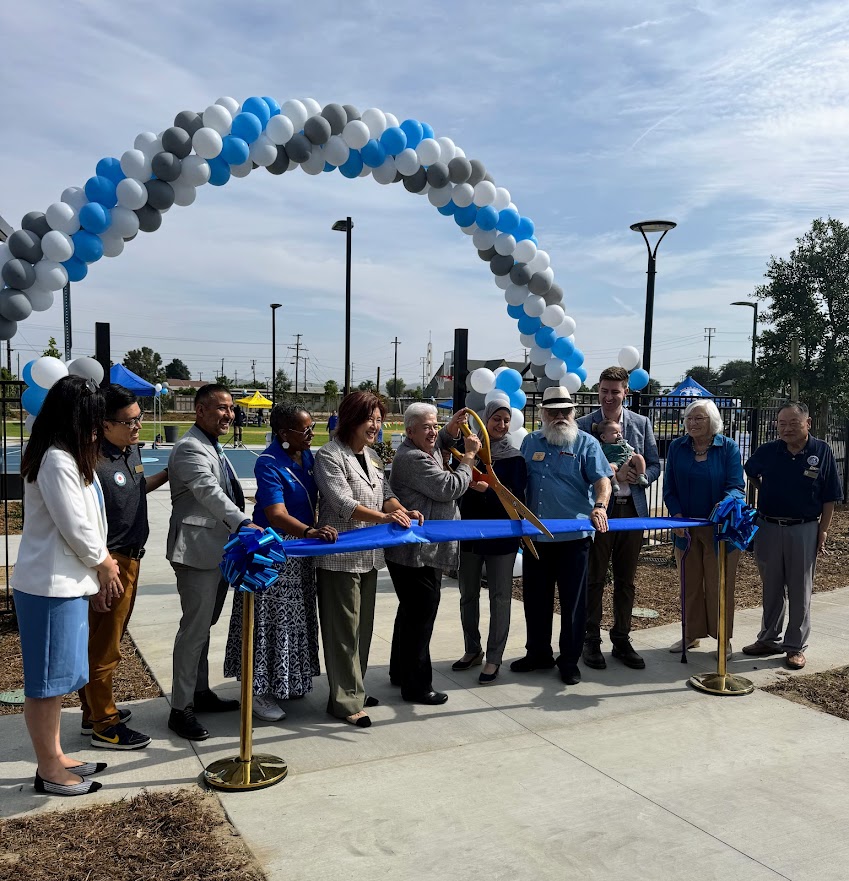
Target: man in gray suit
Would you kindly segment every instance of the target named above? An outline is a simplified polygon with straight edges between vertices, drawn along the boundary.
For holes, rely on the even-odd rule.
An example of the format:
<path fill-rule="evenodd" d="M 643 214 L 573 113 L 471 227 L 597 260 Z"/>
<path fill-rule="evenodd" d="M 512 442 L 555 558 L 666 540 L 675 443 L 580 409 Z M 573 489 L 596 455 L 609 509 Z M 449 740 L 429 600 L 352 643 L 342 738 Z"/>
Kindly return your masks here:
<path fill-rule="evenodd" d="M 601 625 L 603 593 L 612 556 L 614 622 L 609 634 L 613 647 L 612 655 L 631 668 L 644 669 L 645 661 L 634 649 L 629 638 L 635 594 L 634 580 L 642 544 L 642 531 L 596 533 L 590 553 L 588 584 L 586 632 L 582 658 L 585 665 L 595 669 L 605 669 L 606 662 L 601 650 Z M 624 401 L 628 391 L 628 371 L 620 367 L 608 367 L 600 375 L 598 393 L 600 408 L 577 420 L 579 429 L 595 435 L 594 427 L 606 418 L 621 423 L 623 437 L 646 461 L 646 477 L 650 485 L 660 476 L 660 465 L 657 447 L 650 420 L 625 408 Z M 649 516 L 645 487 L 638 483 L 638 474 L 625 464 L 616 474 L 620 488 L 611 498 L 608 510 L 608 519 Z"/>
<path fill-rule="evenodd" d="M 234 418 L 233 398 L 224 386 L 211 384 L 199 388 L 195 397 L 196 422 L 174 446 L 168 462 L 172 508 L 166 554 L 175 571 L 183 614 L 175 641 L 173 658 L 172 708 L 168 725 L 178 735 L 191 740 L 205 740 L 209 733 L 196 719 L 195 712 L 219 712 L 239 709 L 238 701 L 220 699 L 208 686 L 208 652 L 211 628 L 218 620 L 229 588 L 218 567 L 228 536 L 244 525 L 255 526 L 244 514 L 244 495 L 235 474 L 224 456 L 218 439 L 228 433 Z"/>

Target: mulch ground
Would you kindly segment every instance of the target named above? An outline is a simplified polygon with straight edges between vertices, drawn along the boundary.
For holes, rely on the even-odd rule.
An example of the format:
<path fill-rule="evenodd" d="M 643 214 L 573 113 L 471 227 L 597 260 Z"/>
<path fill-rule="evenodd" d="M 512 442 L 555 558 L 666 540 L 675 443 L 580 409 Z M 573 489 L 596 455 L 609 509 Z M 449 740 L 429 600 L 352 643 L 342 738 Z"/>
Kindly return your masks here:
<path fill-rule="evenodd" d="M 788 673 L 779 683 L 764 687 L 765 691 L 849 721 L 849 667 L 843 667 L 815 674 L 801 675 Z"/>
<path fill-rule="evenodd" d="M 3 821 L 2 839 L 0 843 L 0 881 L 113 881 L 117 878 L 138 881 L 260 881 L 265 877 L 213 794 L 189 789 L 172 792 L 143 792 L 132 799 L 83 809 L 46 813 Z"/>
<path fill-rule="evenodd" d="M 23 520 L 22 506 L 21 502 L 7 502 L 4 506 L 0 504 L 0 532 L 10 535 L 15 534 L 20 534 L 22 530 Z"/>

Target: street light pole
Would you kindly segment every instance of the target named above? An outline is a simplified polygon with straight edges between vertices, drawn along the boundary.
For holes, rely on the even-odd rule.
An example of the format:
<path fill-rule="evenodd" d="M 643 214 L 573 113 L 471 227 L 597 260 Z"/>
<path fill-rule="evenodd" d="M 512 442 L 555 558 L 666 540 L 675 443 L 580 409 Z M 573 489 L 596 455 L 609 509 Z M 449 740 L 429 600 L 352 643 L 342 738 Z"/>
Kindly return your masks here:
<path fill-rule="evenodd" d="M 272 311 L 272 378 L 271 393 L 272 405 L 276 404 L 276 310 L 282 306 L 282 304 L 276 303 L 271 303 L 270 307 Z"/>
<path fill-rule="evenodd" d="M 345 368 L 344 395 L 350 394 L 351 389 L 351 265 L 352 233 L 353 224 L 350 216 L 343 220 L 337 220 L 332 227 L 332 231 L 346 231 L 346 288 L 345 311 Z"/>
<path fill-rule="evenodd" d="M 752 367 L 754 371 L 756 361 L 757 329 L 758 319 L 758 303 L 749 301 L 734 301 L 730 305 L 744 306 L 753 308 L 753 324 L 752 339 L 751 362 Z"/>

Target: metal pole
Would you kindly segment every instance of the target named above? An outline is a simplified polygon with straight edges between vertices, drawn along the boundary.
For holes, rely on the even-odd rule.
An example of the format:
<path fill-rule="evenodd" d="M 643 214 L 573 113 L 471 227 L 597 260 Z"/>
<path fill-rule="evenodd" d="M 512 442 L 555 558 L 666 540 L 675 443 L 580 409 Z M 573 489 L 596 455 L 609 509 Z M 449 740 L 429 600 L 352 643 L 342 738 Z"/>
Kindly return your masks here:
<path fill-rule="evenodd" d="M 396 410 L 400 411 L 398 389 L 397 383 L 398 379 L 397 374 L 397 364 L 398 346 L 400 343 L 396 335 L 393 344 L 395 348 L 394 363 L 394 393 Z"/>
<path fill-rule="evenodd" d="M 69 282 L 63 287 L 63 311 L 64 333 L 64 346 L 65 350 L 64 355 L 66 361 L 71 360 L 72 356 L 71 352 L 72 348 L 72 331 L 71 308 L 71 287 Z"/>
<path fill-rule="evenodd" d="M 274 303 L 269 305 L 272 311 L 272 368 L 271 391 L 272 407 L 276 402 L 276 311 L 283 304 Z"/>
<path fill-rule="evenodd" d="M 644 329 L 643 354 L 642 361 L 644 370 L 650 374 L 654 300 L 655 291 L 656 261 L 655 255 L 649 250 L 647 275 L 646 303 Z"/>
<path fill-rule="evenodd" d="M 468 329 L 457 328 L 454 333 L 453 380 L 453 412 L 457 411 L 465 406 L 466 388 L 466 381 L 468 373 Z"/>
<path fill-rule="evenodd" d="M 103 368 L 104 376 L 101 386 L 104 387 L 111 382 L 110 374 L 111 366 L 110 339 L 110 323 L 95 322 L 95 358 Z"/>
<path fill-rule="evenodd" d="M 351 272 L 352 232 L 352 220 L 349 215 L 346 219 L 346 292 L 345 315 L 345 383 L 344 394 L 349 394 L 351 389 Z"/>
<path fill-rule="evenodd" d="M 752 344 L 751 362 L 753 370 L 754 370 L 756 363 L 756 347 L 757 335 L 758 313 L 758 303 L 753 303 L 753 321 Z"/>

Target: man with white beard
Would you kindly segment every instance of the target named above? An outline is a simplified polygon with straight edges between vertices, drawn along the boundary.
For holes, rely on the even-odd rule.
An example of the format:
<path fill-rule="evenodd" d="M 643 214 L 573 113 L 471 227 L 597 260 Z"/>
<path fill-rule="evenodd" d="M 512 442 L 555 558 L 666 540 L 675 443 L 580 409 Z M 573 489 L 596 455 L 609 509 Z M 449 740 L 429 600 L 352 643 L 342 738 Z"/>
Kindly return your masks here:
<path fill-rule="evenodd" d="M 589 552 L 592 540 L 590 531 L 555 534 L 553 540 L 544 536 L 533 538 L 539 554 L 539 561 L 528 552 L 523 553 L 523 601 L 527 631 L 526 656 L 510 664 L 513 672 L 523 672 L 558 667 L 564 684 L 573 685 L 581 681 L 578 663 L 584 643 Z M 521 449 L 528 469 L 527 505 L 539 518 L 564 519 L 588 518 L 597 532 L 606 532 L 608 528 L 606 511 L 611 492 L 612 471 L 596 438 L 579 429 L 575 421 L 574 406 L 568 391 L 562 387 L 545 389 L 542 406 L 542 429 L 525 436 Z M 555 582 L 561 606 L 559 647 L 560 655 L 555 662 L 551 645 Z"/>

